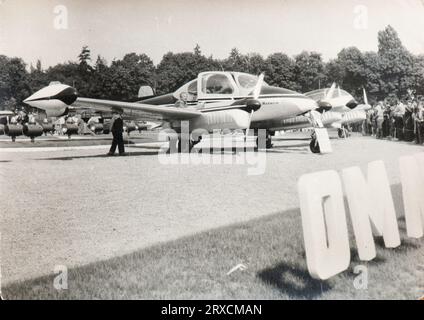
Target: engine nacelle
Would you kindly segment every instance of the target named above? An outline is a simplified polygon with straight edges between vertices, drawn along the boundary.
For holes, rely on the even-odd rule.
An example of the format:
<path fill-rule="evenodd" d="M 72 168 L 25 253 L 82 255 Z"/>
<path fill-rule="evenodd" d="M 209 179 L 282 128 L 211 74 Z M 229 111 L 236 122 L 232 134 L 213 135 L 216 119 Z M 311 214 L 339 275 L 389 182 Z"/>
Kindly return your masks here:
<path fill-rule="evenodd" d="M 43 129 L 43 133 L 47 134 L 48 132 L 53 133 L 54 131 L 54 125 L 51 123 L 43 123 L 42 126 Z"/>
<path fill-rule="evenodd" d="M 63 129 L 64 134 L 68 135 L 69 138 L 72 135 L 78 134 L 79 129 L 78 125 L 77 125 L 73 123 L 66 123 Z"/>
<path fill-rule="evenodd" d="M 31 138 L 31 141 L 34 141 L 34 138 L 42 135 L 44 131 L 42 126 L 38 124 L 25 124 L 23 127 L 23 134 L 26 136 Z"/>
<path fill-rule="evenodd" d="M 360 122 L 366 120 L 366 115 L 365 111 L 361 110 L 355 111 L 357 110 L 352 110 L 352 111 L 345 113 L 341 121 L 342 125 L 347 125 Z"/>
<path fill-rule="evenodd" d="M 194 130 L 198 128 L 204 129 L 211 133 L 215 129 L 219 130 L 228 129 L 245 129 L 248 127 L 250 114 L 244 110 L 236 109 L 228 110 L 207 113 L 203 113 L 198 117 L 190 121 L 190 128 Z M 174 122 L 172 125 L 174 126 Z"/>

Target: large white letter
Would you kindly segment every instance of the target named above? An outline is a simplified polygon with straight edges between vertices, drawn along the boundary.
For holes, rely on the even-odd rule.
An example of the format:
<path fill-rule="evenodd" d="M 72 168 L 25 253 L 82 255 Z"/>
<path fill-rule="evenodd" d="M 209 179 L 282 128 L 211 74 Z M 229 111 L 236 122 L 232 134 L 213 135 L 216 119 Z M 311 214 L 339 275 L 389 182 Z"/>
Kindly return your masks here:
<path fill-rule="evenodd" d="M 405 215 L 407 233 L 408 237 L 419 238 L 423 237 L 424 215 L 424 153 L 421 153 L 414 156 L 406 156 L 400 158 L 400 168 L 402 187 Z"/>
<path fill-rule="evenodd" d="M 343 197 L 342 185 L 339 176 L 336 171 L 325 171 L 321 172 L 303 175 L 298 182 L 298 187 L 306 254 L 308 269 L 313 278 L 325 280 L 347 269 L 350 262 L 350 251 Z"/>
<path fill-rule="evenodd" d="M 359 258 L 366 261 L 372 260 L 376 255 L 373 233 L 378 236 L 383 236 L 386 247 L 392 248 L 400 245 L 400 239 L 395 209 L 388 179 L 383 161 L 376 161 L 368 164 L 368 180 L 367 182 L 359 167 L 351 167 L 342 171 L 342 175 L 348 201 L 356 241 L 358 250 Z"/>

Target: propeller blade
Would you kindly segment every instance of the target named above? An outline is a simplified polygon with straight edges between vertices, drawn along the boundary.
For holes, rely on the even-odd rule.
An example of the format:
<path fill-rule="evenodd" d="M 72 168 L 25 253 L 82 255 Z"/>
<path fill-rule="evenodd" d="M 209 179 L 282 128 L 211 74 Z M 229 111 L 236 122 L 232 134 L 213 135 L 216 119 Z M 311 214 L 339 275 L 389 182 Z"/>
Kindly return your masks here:
<path fill-rule="evenodd" d="M 264 73 L 261 73 L 259 77 L 258 76 L 258 80 L 253 91 L 253 99 L 255 99 L 255 100 L 259 98 L 260 92 L 263 84 L 264 78 Z"/>
<path fill-rule="evenodd" d="M 246 129 L 245 140 L 246 142 L 247 140 L 247 138 L 249 134 L 250 129 L 251 121 L 254 111 L 255 110 L 251 110 L 249 117 L 248 125 Z"/>

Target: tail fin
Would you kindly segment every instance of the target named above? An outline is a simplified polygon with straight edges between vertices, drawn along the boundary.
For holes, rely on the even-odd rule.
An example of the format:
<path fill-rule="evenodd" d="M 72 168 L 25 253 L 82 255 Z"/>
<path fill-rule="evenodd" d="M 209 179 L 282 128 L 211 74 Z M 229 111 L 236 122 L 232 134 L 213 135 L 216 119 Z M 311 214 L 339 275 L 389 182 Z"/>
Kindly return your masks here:
<path fill-rule="evenodd" d="M 324 100 L 331 99 L 333 95 L 334 91 L 336 87 L 336 84 L 335 81 L 327 92 L 326 97 L 325 95 Z"/>
<path fill-rule="evenodd" d="M 364 103 L 366 105 L 368 105 L 368 101 L 367 94 L 365 88 L 363 88 Z"/>

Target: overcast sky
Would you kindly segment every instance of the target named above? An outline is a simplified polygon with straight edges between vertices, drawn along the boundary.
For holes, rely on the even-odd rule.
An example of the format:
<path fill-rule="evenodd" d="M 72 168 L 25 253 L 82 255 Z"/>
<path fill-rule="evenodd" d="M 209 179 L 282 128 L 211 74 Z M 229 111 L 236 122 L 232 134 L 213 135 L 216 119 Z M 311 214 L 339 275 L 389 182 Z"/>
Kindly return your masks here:
<path fill-rule="evenodd" d="M 321 52 L 325 60 L 332 58 L 344 47 L 355 46 L 362 50 L 377 50 L 377 32 L 390 23 L 397 30 L 405 46 L 413 53 L 424 53 L 424 0 L 269 0 L 265 1 L 251 0 L 212 0 L 208 1 L 182 0 L 154 0 L 150 1 L 136 0 L 89 0 L 0 0 L 0 54 L 21 57 L 28 63 L 41 59 L 44 67 L 69 60 L 75 60 L 83 45 L 88 45 L 92 52 L 93 61 L 99 53 L 110 63 L 113 58 L 121 58 L 128 52 L 147 53 L 156 65 L 167 51 L 180 52 L 191 51 L 198 42 L 204 54 L 220 58 L 225 58 L 233 47 L 238 47 L 242 53 L 257 52 L 265 56 L 271 53 L 282 51 L 292 56 L 304 50 Z M 67 29 L 58 29 L 66 26 L 63 8 L 58 5 L 64 5 L 67 13 Z"/>

